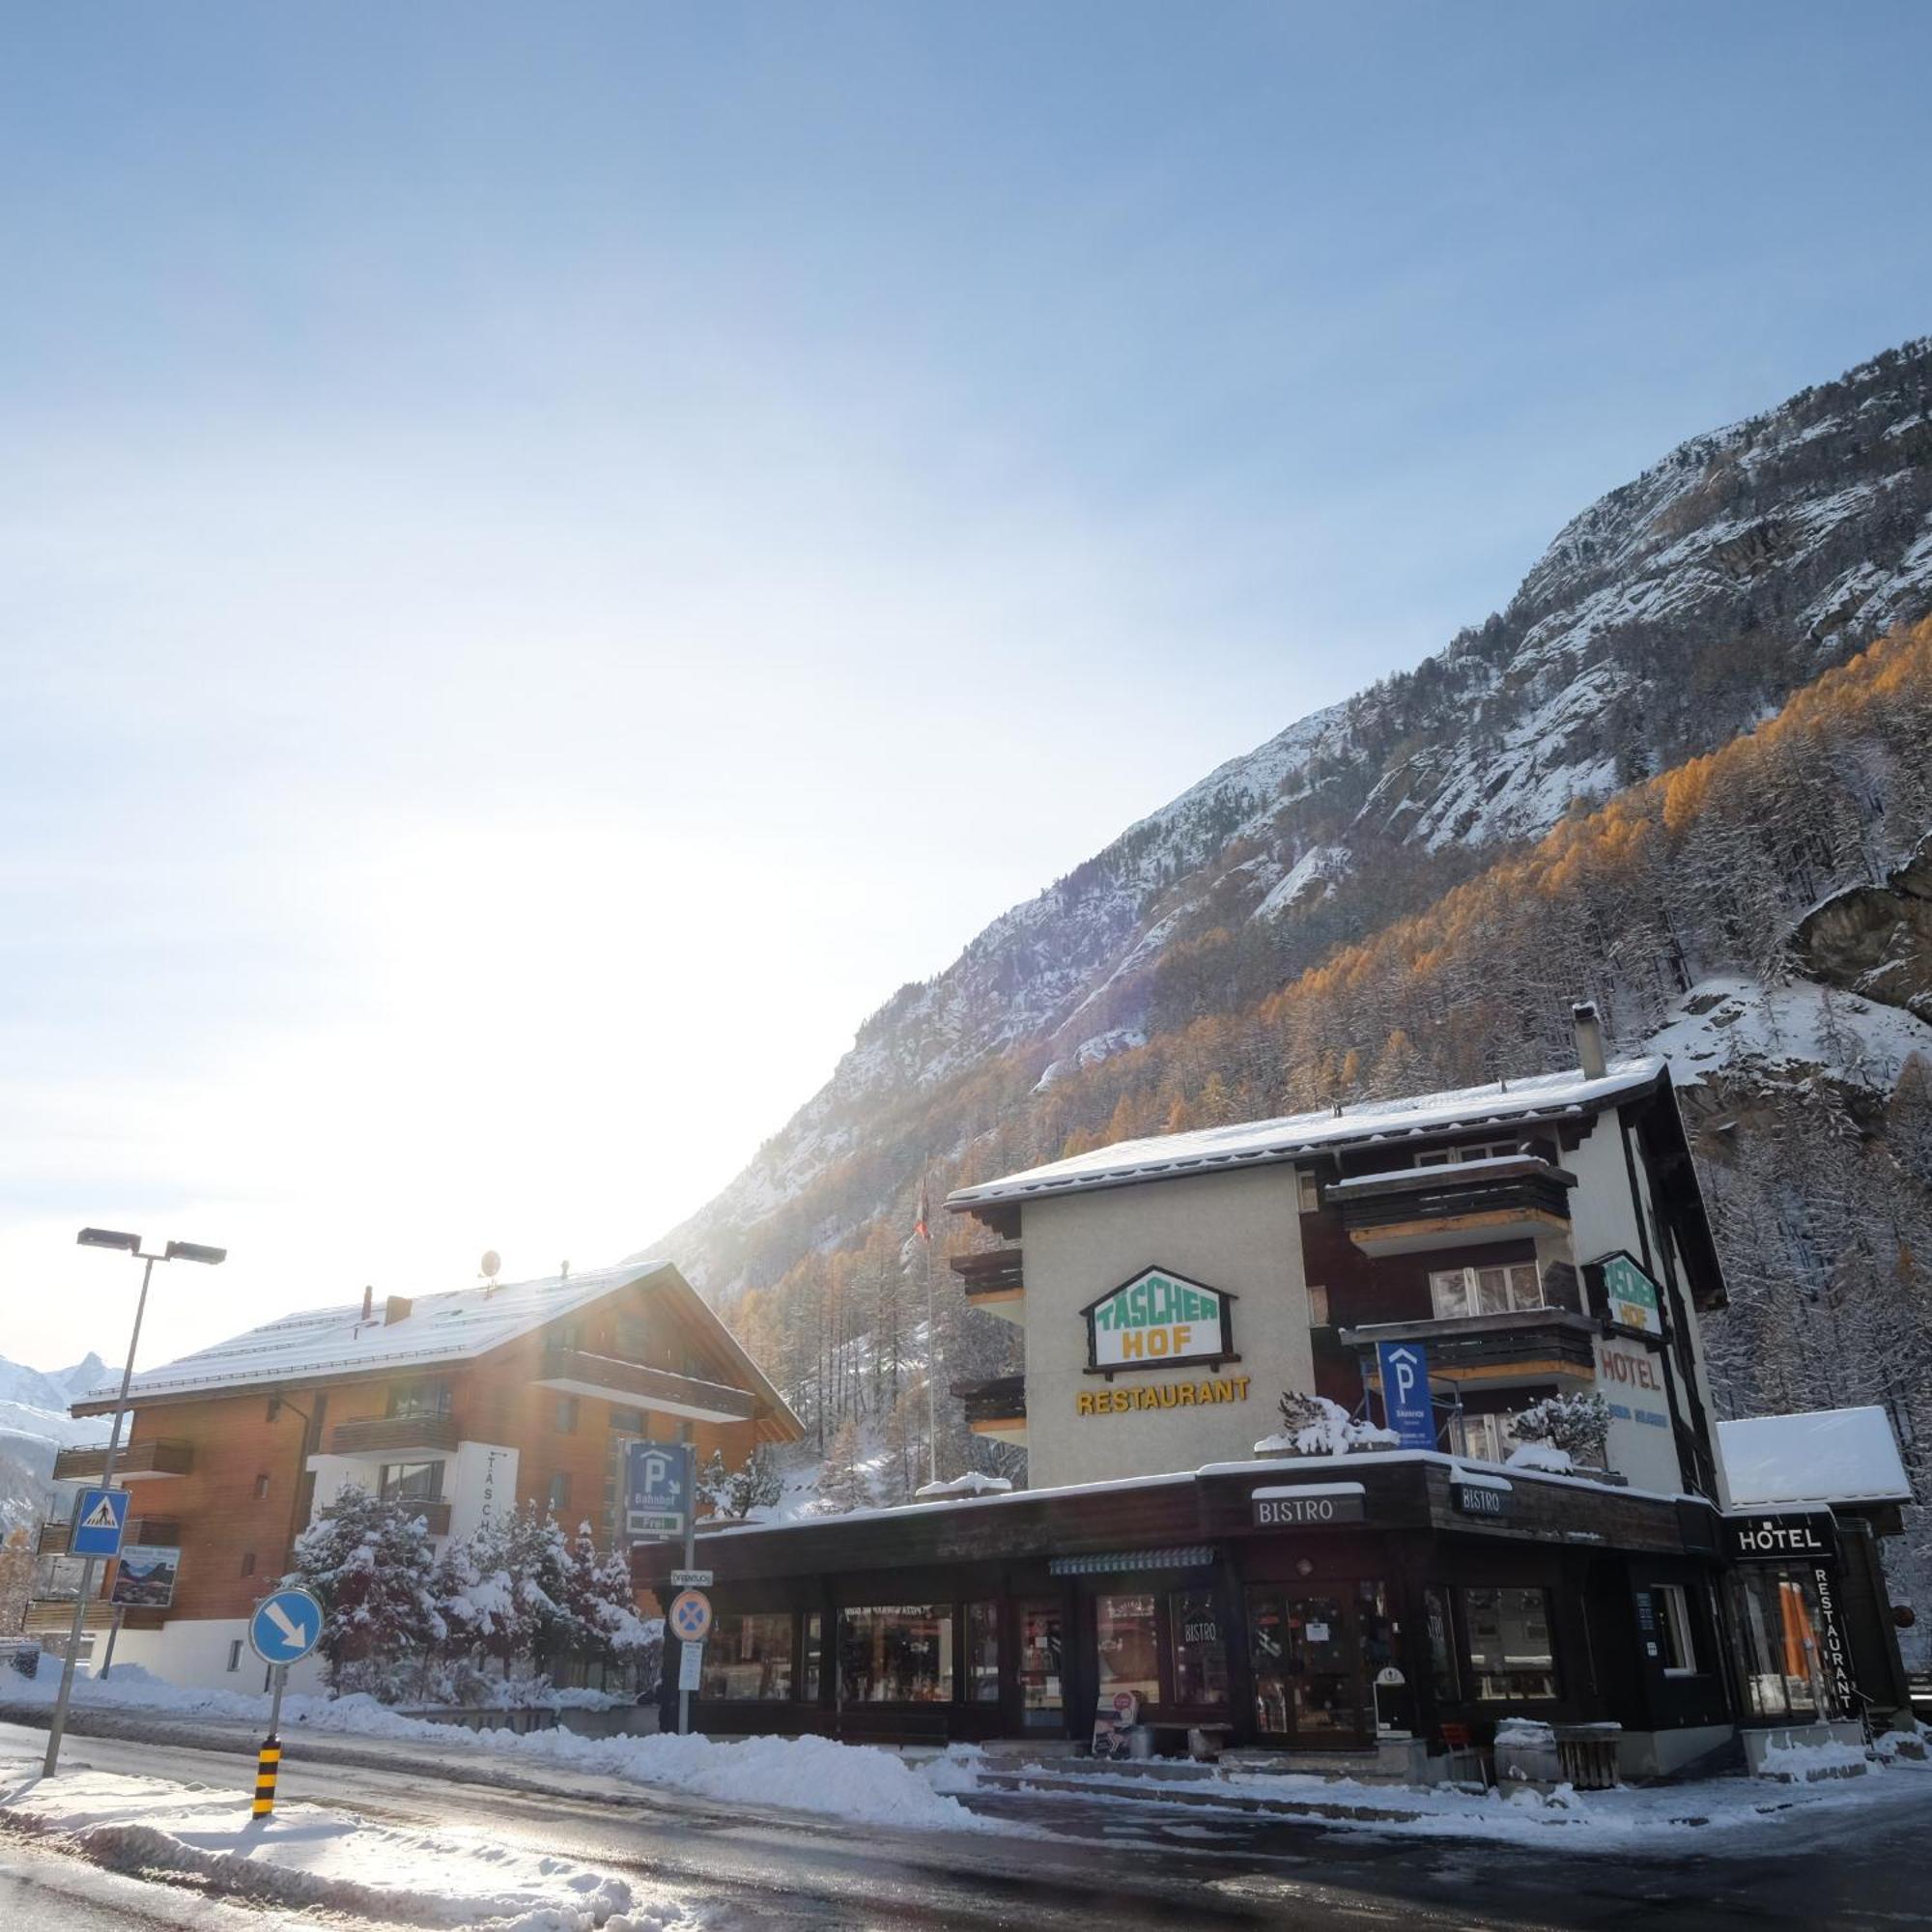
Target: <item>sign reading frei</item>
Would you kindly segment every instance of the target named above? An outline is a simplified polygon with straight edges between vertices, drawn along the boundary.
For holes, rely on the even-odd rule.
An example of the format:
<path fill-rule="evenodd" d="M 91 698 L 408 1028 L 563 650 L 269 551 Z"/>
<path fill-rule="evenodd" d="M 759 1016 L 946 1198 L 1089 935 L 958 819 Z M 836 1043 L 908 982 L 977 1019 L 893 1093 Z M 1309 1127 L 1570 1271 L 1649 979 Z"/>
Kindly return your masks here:
<path fill-rule="evenodd" d="M 1200 1361 L 1218 1363 L 1235 1357 L 1232 1328 L 1233 1294 L 1196 1283 L 1162 1269 L 1150 1267 L 1081 1310 L 1089 1328 L 1089 1367 L 1106 1373 L 1160 1368 Z"/>
<path fill-rule="evenodd" d="M 1659 1290 L 1654 1280 L 1629 1255 L 1619 1252 L 1606 1257 L 1601 1264 L 1609 1319 L 1623 1326 L 1661 1336 L 1663 1331 Z"/>
<path fill-rule="evenodd" d="M 1436 1445 L 1436 1433 L 1430 1390 L 1426 1348 L 1415 1342 L 1378 1342 L 1378 1358 L 1387 1427 L 1395 1432 L 1403 1448 L 1434 1449 Z"/>

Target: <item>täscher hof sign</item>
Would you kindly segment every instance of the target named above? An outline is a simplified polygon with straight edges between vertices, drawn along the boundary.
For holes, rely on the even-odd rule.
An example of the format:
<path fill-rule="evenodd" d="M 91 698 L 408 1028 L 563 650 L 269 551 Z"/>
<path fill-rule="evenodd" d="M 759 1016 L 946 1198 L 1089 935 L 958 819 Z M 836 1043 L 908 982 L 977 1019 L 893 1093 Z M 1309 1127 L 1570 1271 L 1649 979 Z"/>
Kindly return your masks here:
<path fill-rule="evenodd" d="M 1231 1294 L 1151 1266 L 1081 1310 L 1088 1326 L 1089 1369 L 1102 1374 L 1163 1368 L 1197 1362 L 1220 1363 L 1234 1357 Z"/>

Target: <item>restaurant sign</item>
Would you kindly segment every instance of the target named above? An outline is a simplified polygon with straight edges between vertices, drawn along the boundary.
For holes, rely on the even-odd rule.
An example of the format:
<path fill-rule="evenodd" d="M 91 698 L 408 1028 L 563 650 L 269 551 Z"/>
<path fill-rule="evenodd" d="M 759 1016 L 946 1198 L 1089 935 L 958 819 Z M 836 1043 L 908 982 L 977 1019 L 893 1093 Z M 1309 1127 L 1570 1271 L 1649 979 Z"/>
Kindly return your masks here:
<path fill-rule="evenodd" d="M 1834 1521 L 1829 1511 L 1772 1512 L 1725 1518 L 1724 1526 L 1726 1552 L 1731 1561 L 1780 1561 L 1835 1563 L 1837 1554 Z"/>
<path fill-rule="evenodd" d="M 1167 1368 L 1195 1361 L 1217 1364 L 1235 1357 L 1232 1328 L 1233 1294 L 1199 1284 L 1158 1267 L 1150 1267 L 1081 1310 L 1087 1325 L 1089 1370 L 1110 1376 L 1118 1372 Z"/>
<path fill-rule="evenodd" d="M 1316 1526 L 1366 1520 L 1365 1494 L 1361 1484 L 1275 1487 L 1254 1491 L 1251 1495 L 1253 1527 L 1260 1528 Z"/>

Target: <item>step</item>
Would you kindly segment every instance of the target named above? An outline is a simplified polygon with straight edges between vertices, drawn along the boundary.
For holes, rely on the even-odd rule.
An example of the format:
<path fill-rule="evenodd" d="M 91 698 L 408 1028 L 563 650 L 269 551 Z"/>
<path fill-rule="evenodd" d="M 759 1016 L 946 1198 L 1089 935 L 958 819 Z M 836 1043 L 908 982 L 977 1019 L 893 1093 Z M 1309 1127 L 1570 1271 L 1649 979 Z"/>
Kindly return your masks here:
<path fill-rule="evenodd" d="M 1029 1790 L 1122 1800 L 1157 1805 L 1208 1807 L 1261 1816 L 1273 1815 L 1394 1822 L 1416 1816 L 1414 1809 L 1320 1798 L 1311 1794 L 1291 1796 L 1230 1790 L 1210 1766 L 1187 1767 L 1201 1774 L 1198 1777 L 1119 1776 L 1128 1767 L 1115 1766 L 1106 1771 L 1082 1774 L 1039 1768 L 1031 1772 L 980 1769 L 978 1774 L 980 1785 L 1018 1791 Z"/>

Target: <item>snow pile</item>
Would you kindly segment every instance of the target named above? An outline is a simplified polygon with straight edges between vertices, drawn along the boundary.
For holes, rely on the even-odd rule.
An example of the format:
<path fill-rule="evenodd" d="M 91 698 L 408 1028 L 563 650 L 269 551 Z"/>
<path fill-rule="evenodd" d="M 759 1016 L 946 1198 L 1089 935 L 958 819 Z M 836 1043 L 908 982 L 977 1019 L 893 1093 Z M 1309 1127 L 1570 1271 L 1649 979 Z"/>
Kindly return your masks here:
<path fill-rule="evenodd" d="M 1768 1744 L 1759 1766 L 1760 1776 L 1804 1782 L 1820 1778 L 1863 1776 L 1872 1766 L 1867 1747 L 1825 1739 L 1809 1743 L 1789 1739 Z"/>
<path fill-rule="evenodd" d="M 1571 1474 L 1575 1469 L 1574 1460 L 1569 1451 L 1548 1442 L 1529 1441 L 1519 1444 L 1506 1459 L 1506 1466 L 1553 1474 Z"/>
<path fill-rule="evenodd" d="M 1261 1456 L 1326 1457 L 1397 1448 L 1401 1438 L 1391 1431 L 1363 1420 L 1355 1420 L 1338 1404 L 1323 1396 L 1295 1394 L 1282 1398 L 1285 1427 L 1254 1444 L 1254 1453 Z"/>
<path fill-rule="evenodd" d="M 928 1500 L 952 1497 L 1010 1492 L 1013 1486 L 1008 1478 L 988 1475 L 979 1470 L 969 1470 L 960 1476 L 948 1481 L 927 1483 L 915 1490 L 915 1498 Z"/>
<path fill-rule="evenodd" d="M 675 1901 L 639 1902 L 627 1881 L 547 1854 L 500 1845 L 483 1833 L 449 1828 L 429 1832 L 371 1824 L 355 1813 L 299 1802 L 281 1803 L 270 1819 L 251 1820 L 245 1793 L 92 1771 L 71 1771 L 55 1781 L 36 1780 L 0 1809 L 0 1827 L 40 1837 L 103 1867 L 131 1874 L 166 1874 L 171 1881 L 262 1904 L 327 1911 L 429 1926 L 491 1928 L 493 1932 L 663 1932 L 703 1921 Z M 20 1758 L 0 1765 L 9 1783 L 31 1776 L 38 1765 Z"/>
<path fill-rule="evenodd" d="M 432 1742 L 440 1753 L 477 1750 L 645 1785 L 666 1786 L 734 1804 L 786 1808 L 870 1824 L 930 1830 L 998 1831 L 1011 1829 L 970 1811 L 894 1751 L 813 1737 L 757 1737 L 729 1741 L 669 1735 L 589 1737 L 562 1729 L 479 1732 L 411 1717 L 362 1693 L 339 1698 L 288 1695 L 281 1710 L 283 1738 L 301 1731 Z M 77 1674 L 73 1693 L 78 1705 L 117 1706 L 201 1719 L 225 1719 L 266 1727 L 270 1699 L 229 1691 L 186 1689 L 163 1683 L 134 1666 L 117 1666 L 107 1683 Z M 58 1689 L 58 1671 L 43 1671 L 35 1679 L 7 1684 L 6 1701 L 51 1703 Z"/>

